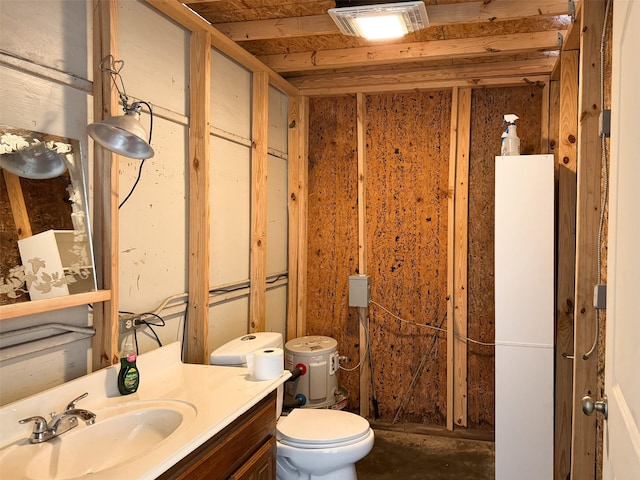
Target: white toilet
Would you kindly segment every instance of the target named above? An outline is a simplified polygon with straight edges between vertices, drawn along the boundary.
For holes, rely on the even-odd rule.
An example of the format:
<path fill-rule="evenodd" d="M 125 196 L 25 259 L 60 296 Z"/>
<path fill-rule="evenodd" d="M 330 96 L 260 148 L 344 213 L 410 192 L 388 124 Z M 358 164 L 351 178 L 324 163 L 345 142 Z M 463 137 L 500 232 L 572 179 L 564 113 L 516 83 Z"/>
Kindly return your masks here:
<path fill-rule="evenodd" d="M 355 414 L 339 410 L 325 409 L 299 408 L 293 410 L 286 416 L 280 416 L 282 408 L 283 387 L 278 388 L 277 454 L 277 480 L 357 480 L 355 463 L 366 456 L 373 448 L 374 440 L 374 433 L 367 420 Z M 231 341 L 212 352 L 210 356 L 210 363 L 214 365 L 227 365 L 246 366 L 246 355 L 256 350 L 271 347 L 282 348 L 283 342 L 281 334 L 270 332 L 261 332 L 243 336 Z"/>

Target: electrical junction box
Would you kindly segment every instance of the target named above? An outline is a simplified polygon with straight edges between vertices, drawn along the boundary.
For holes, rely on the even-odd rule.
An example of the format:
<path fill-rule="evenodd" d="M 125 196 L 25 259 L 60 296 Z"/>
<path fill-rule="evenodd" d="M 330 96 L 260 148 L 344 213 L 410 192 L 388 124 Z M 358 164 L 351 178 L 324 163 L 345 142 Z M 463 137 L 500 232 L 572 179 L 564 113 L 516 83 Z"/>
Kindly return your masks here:
<path fill-rule="evenodd" d="M 594 299 L 593 304 L 596 309 L 606 309 L 606 284 L 599 284 L 594 286 Z"/>
<path fill-rule="evenodd" d="M 368 307 L 370 300 L 370 277 L 366 275 L 353 275 L 349 277 L 349 307 Z"/>

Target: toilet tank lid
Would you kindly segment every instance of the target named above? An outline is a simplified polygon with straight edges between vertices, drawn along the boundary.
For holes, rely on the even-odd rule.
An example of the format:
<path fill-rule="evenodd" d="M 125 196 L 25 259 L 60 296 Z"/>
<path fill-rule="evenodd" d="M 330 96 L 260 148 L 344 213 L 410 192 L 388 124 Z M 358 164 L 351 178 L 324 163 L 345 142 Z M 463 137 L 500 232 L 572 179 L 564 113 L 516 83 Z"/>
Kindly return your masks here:
<path fill-rule="evenodd" d="M 277 436 L 280 441 L 314 445 L 330 443 L 348 442 L 363 437 L 368 431 L 370 427 L 369 422 L 364 418 L 356 414 L 340 410 L 324 409 L 298 408 L 291 411 L 288 416 L 280 418 L 277 424 Z"/>
<path fill-rule="evenodd" d="M 259 349 L 272 347 L 281 348 L 283 343 L 282 334 L 275 332 L 256 332 L 236 338 L 226 343 L 215 350 L 210 354 L 210 365 L 221 365 L 246 366 L 246 355 Z"/>

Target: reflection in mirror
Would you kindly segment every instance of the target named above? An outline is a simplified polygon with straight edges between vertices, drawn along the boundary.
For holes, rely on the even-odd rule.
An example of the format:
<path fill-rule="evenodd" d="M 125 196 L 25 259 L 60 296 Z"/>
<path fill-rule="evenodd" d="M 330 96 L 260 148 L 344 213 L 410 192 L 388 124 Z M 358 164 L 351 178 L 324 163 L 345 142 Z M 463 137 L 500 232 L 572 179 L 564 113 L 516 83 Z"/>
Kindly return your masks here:
<path fill-rule="evenodd" d="M 76 140 L 0 125 L 0 208 L 0 305 L 86 292 L 97 290 L 90 235 L 87 199 L 81 158 L 80 143 Z"/>

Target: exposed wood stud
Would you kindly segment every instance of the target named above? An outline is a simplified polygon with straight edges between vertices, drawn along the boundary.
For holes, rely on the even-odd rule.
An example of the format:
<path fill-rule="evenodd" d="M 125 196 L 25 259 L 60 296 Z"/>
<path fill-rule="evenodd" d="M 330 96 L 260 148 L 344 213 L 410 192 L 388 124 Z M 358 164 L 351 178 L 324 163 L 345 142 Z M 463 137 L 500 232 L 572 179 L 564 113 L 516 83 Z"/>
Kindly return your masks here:
<path fill-rule="evenodd" d="M 454 430 L 454 387 L 455 375 L 454 338 L 455 327 L 454 323 L 455 313 L 454 305 L 455 291 L 455 220 L 456 176 L 458 113 L 458 101 L 459 91 L 458 87 L 453 87 L 452 94 L 450 133 L 449 177 L 448 186 L 448 197 L 447 206 L 448 210 L 447 259 L 447 420 L 446 425 L 449 432 Z"/>
<path fill-rule="evenodd" d="M 542 109 L 541 120 L 542 118 L 541 132 L 540 153 L 544 154 L 549 152 L 549 139 L 550 133 L 549 128 L 550 117 L 549 119 L 550 97 L 550 83 L 545 81 L 542 94 Z"/>
<path fill-rule="evenodd" d="M 118 315 L 117 308 L 119 304 L 118 259 L 119 243 L 118 224 L 118 176 L 119 157 L 100 146 L 94 143 L 94 179 L 93 183 L 94 233 L 93 239 L 96 262 L 96 276 L 99 289 L 111 290 L 110 301 L 94 304 L 93 321 L 96 333 L 92 340 L 93 362 L 92 369 L 96 370 L 118 363 Z M 116 91 L 108 73 L 100 71 L 99 64 L 108 54 L 118 59 L 118 0 L 94 0 L 93 7 L 93 100 L 94 121 L 103 120 L 119 111 Z"/>
<path fill-rule="evenodd" d="M 2 170 L 5 183 L 8 195 L 10 206 L 15 224 L 17 233 L 17 239 L 23 239 L 32 236 L 32 231 L 22 189 L 20 182 L 20 178 L 16 175 L 6 170 Z"/>
<path fill-rule="evenodd" d="M 559 129 L 560 115 L 560 82 L 553 80 L 549 82 L 549 132 L 548 153 L 554 154 L 556 171 L 557 173 L 558 161 Z"/>
<path fill-rule="evenodd" d="M 211 50 L 209 34 L 205 30 L 191 33 L 190 54 L 190 113 L 189 136 L 189 298 L 184 360 L 189 363 L 200 364 L 208 362 L 209 287 L 209 268 L 210 258 L 209 245 L 210 231 L 209 226 L 210 210 L 209 206 L 210 134 Z"/>
<path fill-rule="evenodd" d="M 358 167 L 357 171 L 358 193 L 357 199 L 358 203 L 358 272 L 362 275 L 367 275 L 366 226 L 366 213 L 367 197 L 366 184 L 367 180 L 366 173 L 366 98 L 362 93 L 358 93 L 356 98 L 357 104 L 356 108 L 357 146 L 357 157 Z M 368 352 L 369 308 L 358 307 L 359 331 L 359 358 L 364 358 L 360 366 L 359 386 L 360 390 L 360 415 L 366 418 L 370 416 L 370 393 L 371 371 L 368 360 L 364 355 Z"/>
<path fill-rule="evenodd" d="M 560 96 L 558 145 L 557 154 L 558 189 L 557 236 L 557 302 L 556 325 L 555 386 L 555 403 L 554 478 L 560 480 L 566 479 L 570 473 L 571 441 L 571 428 L 573 405 L 573 355 L 575 287 L 575 258 L 576 196 L 576 142 L 568 139 L 577 137 L 578 101 L 578 76 L 579 56 L 578 51 L 562 51 L 560 59 Z"/>
<path fill-rule="evenodd" d="M 297 96 L 289 99 L 288 135 L 289 221 L 289 264 L 287 334 L 287 340 L 304 335 L 305 329 L 306 297 L 306 257 L 307 253 L 306 244 L 307 167 L 308 133 L 308 97 Z"/>
<path fill-rule="evenodd" d="M 458 336 L 467 336 L 467 280 L 468 228 L 469 165 L 471 104 L 471 88 L 459 89 L 457 133 L 455 188 L 455 248 L 454 259 L 455 263 L 454 298 L 454 350 L 454 422 L 457 427 L 467 427 L 467 343 Z"/>
<path fill-rule="evenodd" d="M 264 72 L 255 72 L 253 76 L 252 103 L 251 182 L 251 237 L 250 260 L 250 280 L 251 284 L 249 314 L 249 332 L 255 332 L 266 331 L 266 264 L 267 214 L 267 176 L 268 154 L 268 102 L 269 80 L 268 75 Z"/>
<path fill-rule="evenodd" d="M 583 2 L 581 0 L 577 5 L 576 14 L 574 23 L 572 23 L 567 31 L 567 34 L 564 36 L 562 50 L 568 51 L 571 50 L 580 50 L 580 39 L 582 27 L 582 6 Z"/>
<path fill-rule="evenodd" d="M 581 2 L 582 28 L 580 43 L 579 91 L 577 157 L 576 250 L 574 325 L 574 356 L 573 410 L 572 435 L 571 478 L 575 480 L 593 477 L 596 458 L 596 416 L 581 415 L 581 398 L 588 393 L 595 395 L 597 384 L 597 356 L 595 352 L 587 360 L 582 356 L 589 351 L 597 334 L 595 326 L 595 310 L 593 306 L 593 287 L 597 281 L 597 233 L 600 213 L 601 153 L 599 131 L 600 95 L 600 45 L 604 17 L 605 1 Z"/>

